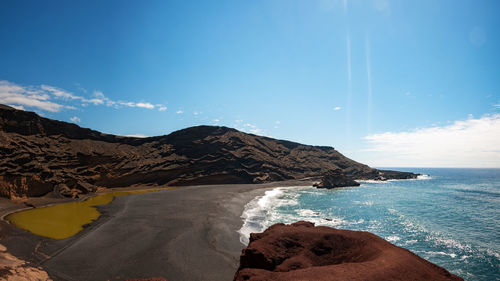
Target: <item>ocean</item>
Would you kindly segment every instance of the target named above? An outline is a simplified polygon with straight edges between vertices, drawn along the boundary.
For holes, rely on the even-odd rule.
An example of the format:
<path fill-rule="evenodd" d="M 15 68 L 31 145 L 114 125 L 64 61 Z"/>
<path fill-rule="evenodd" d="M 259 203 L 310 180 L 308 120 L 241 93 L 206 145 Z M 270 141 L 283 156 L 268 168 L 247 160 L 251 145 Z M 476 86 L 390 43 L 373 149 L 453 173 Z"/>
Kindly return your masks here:
<path fill-rule="evenodd" d="M 253 232 L 261 232 L 271 225 L 279 222 L 290 223 L 300 220 L 312 221 L 317 225 L 323 225 L 343 229 L 369 231 L 398 246 L 405 248 L 430 261 L 467 280 L 500 280 L 500 169 L 457 169 L 391 168 L 395 170 L 406 171 L 424 174 L 415 180 L 398 180 L 383 182 L 361 182 L 361 186 L 328 190 L 311 187 L 281 187 L 269 191 L 248 203 L 242 216 L 244 223 L 239 232 L 242 243 L 247 244 L 249 234 Z"/>

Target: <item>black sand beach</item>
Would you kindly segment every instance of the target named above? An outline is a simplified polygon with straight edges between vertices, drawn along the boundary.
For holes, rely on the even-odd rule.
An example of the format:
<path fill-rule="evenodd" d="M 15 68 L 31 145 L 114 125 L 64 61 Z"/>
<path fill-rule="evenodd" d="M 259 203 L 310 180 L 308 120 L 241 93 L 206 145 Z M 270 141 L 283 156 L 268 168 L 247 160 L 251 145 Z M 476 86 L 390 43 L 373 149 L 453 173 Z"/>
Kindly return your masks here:
<path fill-rule="evenodd" d="M 39 238 L 23 231 L 13 230 L 19 234 L 4 241 L 8 248 L 28 256 L 26 252 L 29 247 L 22 247 L 18 244 L 21 240 L 33 245 L 41 241 L 37 256 L 46 255 L 47 259 L 39 263 L 55 280 L 123 280 L 131 278 L 163 277 L 171 281 L 180 280 L 232 280 L 237 269 L 242 248 L 237 231 L 242 225 L 241 215 L 246 204 L 256 196 L 263 194 L 268 189 L 279 186 L 312 185 L 307 181 L 289 181 L 255 185 L 225 185 L 195 186 L 144 194 L 119 197 L 109 204 L 98 208 L 103 215 L 75 237 L 59 241 Z"/>

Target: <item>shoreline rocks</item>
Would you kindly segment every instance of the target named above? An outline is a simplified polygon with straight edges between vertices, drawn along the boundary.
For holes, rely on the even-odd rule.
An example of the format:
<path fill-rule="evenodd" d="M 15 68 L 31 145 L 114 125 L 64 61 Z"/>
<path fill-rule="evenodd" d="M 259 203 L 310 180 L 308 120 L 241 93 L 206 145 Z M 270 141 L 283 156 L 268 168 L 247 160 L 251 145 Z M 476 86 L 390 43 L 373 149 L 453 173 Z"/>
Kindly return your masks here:
<path fill-rule="evenodd" d="M 313 185 L 314 187 L 321 188 L 331 189 L 340 187 L 359 186 L 360 184 L 353 179 L 349 177 L 347 177 L 341 169 L 335 169 L 337 170 L 332 170 L 322 177 L 320 182 L 316 184 Z"/>

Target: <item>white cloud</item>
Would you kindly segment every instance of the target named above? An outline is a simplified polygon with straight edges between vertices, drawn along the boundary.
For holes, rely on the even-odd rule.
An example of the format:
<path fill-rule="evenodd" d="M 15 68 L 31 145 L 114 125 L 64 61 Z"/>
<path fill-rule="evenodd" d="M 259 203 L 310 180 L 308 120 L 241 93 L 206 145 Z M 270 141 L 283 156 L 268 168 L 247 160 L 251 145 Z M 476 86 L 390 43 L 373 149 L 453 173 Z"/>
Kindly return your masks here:
<path fill-rule="evenodd" d="M 175 112 L 177 113 L 175 114 L 181 114 L 185 113 L 181 110 L 179 110 Z"/>
<path fill-rule="evenodd" d="M 335 111 L 341 110 L 341 107 L 339 106 L 337 106 L 332 109 Z"/>
<path fill-rule="evenodd" d="M 147 135 L 141 134 L 132 134 L 130 135 L 124 135 L 127 137 L 144 138 L 148 137 Z"/>
<path fill-rule="evenodd" d="M 25 110 L 24 106 L 13 105 L 9 105 L 12 107 L 19 110 Z"/>
<path fill-rule="evenodd" d="M 58 88 L 42 84 L 40 87 L 40 89 L 49 93 L 56 97 L 66 99 L 82 99 L 81 97 L 77 96 Z"/>
<path fill-rule="evenodd" d="M 499 108 L 500 108 L 500 102 L 499 104 L 495 104 L 494 107 Z"/>
<path fill-rule="evenodd" d="M 281 123 L 278 119 L 276 122 L 275 120 L 275 124 L 279 125 Z"/>
<path fill-rule="evenodd" d="M 262 130 L 255 125 L 249 123 L 245 123 L 247 124 L 244 124 L 242 130 L 249 133 L 259 135 L 264 135 L 264 134 L 263 130 Z"/>
<path fill-rule="evenodd" d="M 112 100 L 107 97 L 100 91 L 94 91 L 93 96 L 95 97 L 89 100 L 83 98 L 83 101 L 91 103 L 95 105 L 105 105 L 108 107 L 116 106 L 117 104 L 117 102 Z"/>
<path fill-rule="evenodd" d="M 192 115 L 196 115 L 195 116 L 199 114 L 200 113 L 196 111 L 192 113 L 194 114 Z"/>
<path fill-rule="evenodd" d="M 372 146 L 363 153 L 370 157 L 364 160 L 373 166 L 412 167 L 500 167 L 500 114 L 494 114 L 475 119 L 471 115 L 467 120 L 458 121 L 446 126 L 436 126 L 405 132 L 392 132 L 370 135 L 365 138 Z"/>
<path fill-rule="evenodd" d="M 64 106 L 55 102 L 49 101 L 50 97 L 47 93 L 45 93 L 41 90 L 30 87 L 25 87 L 6 81 L 0 81 L 0 103 L 1 103 L 16 107 L 22 107 L 23 109 L 26 107 L 31 107 L 52 112 L 57 112 L 61 110 Z"/>
<path fill-rule="evenodd" d="M 148 102 L 141 102 L 137 103 L 128 101 L 115 101 L 107 97 L 100 91 L 94 91 L 90 98 L 79 96 L 60 88 L 43 84 L 39 86 L 23 86 L 7 81 L 0 80 L 0 103 L 20 108 L 24 108 L 28 107 L 53 112 L 57 112 L 63 109 L 70 109 L 75 110 L 78 106 L 85 107 L 89 105 L 97 106 L 102 105 L 109 107 L 119 108 L 123 106 L 144 108 L 149 109 L 155 109 L 154 105 Z M 159 110 L 163 111 L 167 109 L 164 105 L 158 104 Z"/>
<path fill-rule="evenodd" d="M 122 101 L 118 102 L 120 105 L 131 107 L 135 107 L 135 103 L 131 102 L 120 102 Z"/>
<path fill-rule="evenodd" d="M 155 106 L 153 104 L 149 103 L 144 103 L 140 102 L 142 103 L 136 103 L 136 107 L 144 108 L 149 109 L 154 109 Z"/>
<path fill-rule="evenodd" d="M 218 119 L 213 119 L 213 122 L 217 123 L 221 121 Z"/>
<path fill-rule="evenodd" d="M 79 117 L 75 116 L 71 117 L 70 120 L 74 123 L 80 123 L 81 121 L 81 119 Z"/>

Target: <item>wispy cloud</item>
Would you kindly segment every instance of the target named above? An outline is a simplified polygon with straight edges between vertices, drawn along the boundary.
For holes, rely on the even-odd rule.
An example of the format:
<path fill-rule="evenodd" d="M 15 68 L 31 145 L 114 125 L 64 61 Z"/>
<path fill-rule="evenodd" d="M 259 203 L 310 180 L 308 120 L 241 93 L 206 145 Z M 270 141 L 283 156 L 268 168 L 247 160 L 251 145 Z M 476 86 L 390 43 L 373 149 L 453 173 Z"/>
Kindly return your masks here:
<path fill-rule="evenodd" d="M 57 112 L 64 108 L 64 105 L 54 102 L 50 101 L 50 95 L 42 90 L 37 88 L 29 87 L 25 87 L 6 81 L 0 81 L 0 103 L 6 104 L 20 108 L 31 107 L 52 112 Z"/>
<path fill-rule="evenodd" d="M 165 106 L 160 104 L 154 105 L 148 102 L 114 101 L 107 97 L 100 91 L 94 91 L 91 97 L 87 97 L 76 95 L 70 92 L 60 88 L 43 84 L 39 86 L 24 86 L 0 79 L 0 103 L 7 104 L 19 109 L 32 108 L 52 112 L 58 112 L 64 109 L 74 110 L 78 107 L 85 107 L 89 105 L 100 106 L 104 106 L 118 108 L 125 107 L 135 107 L 149 109 L 157 108 L 161 111 L 167 110 Z"/>
<path fill-rule="evenodd" d="M 335 111 L 341 110 L 341 107 L 339 106 L 337 106 L 332 109 Z"/>
<path fill-rule="evenodd" d="M 175 114 L 181 114 L 185 113 L 181 110 L 179 110 L 175 112 L 177 113 Z"/>
<path fill-rule="evenodd" d="M 246 123 L 247 124 L 243 124 L 243 126 L 242 130 L 249 133 L 259 135 L 264 135 L 264 131 L 259 128 L 255 125 L 254 124 Z"/>
<path fill-rule="evenodd" d="M 74 116 L 70 118 L 70 122 L 71 121 L 75 123 L 80 123 L 81 121 L 81 119 L 79 118 L 80 117 Z"/>
<path fill-rule="evenodd" d="M 471 115 L 467 120 L 456 121 L 450 125 L 444 126 L 436 126 L 404 132 L 389 132 L 371 135 L 364 138 L 372 146 L 363 153 L 371 154 L 371 159 L 364 159 L 372 165 L 381 166 L 442 167 L 500 167 L 500 114 L 494 114 L 475 119 Z"/>
<path fill-rule="evenodd" d="M 153 104 L 149 103 L 145 103 L 139 102 L 141 103 L 136 103 L 136 107 L 149 109 L 153 109 L 156 107 Z"/>

